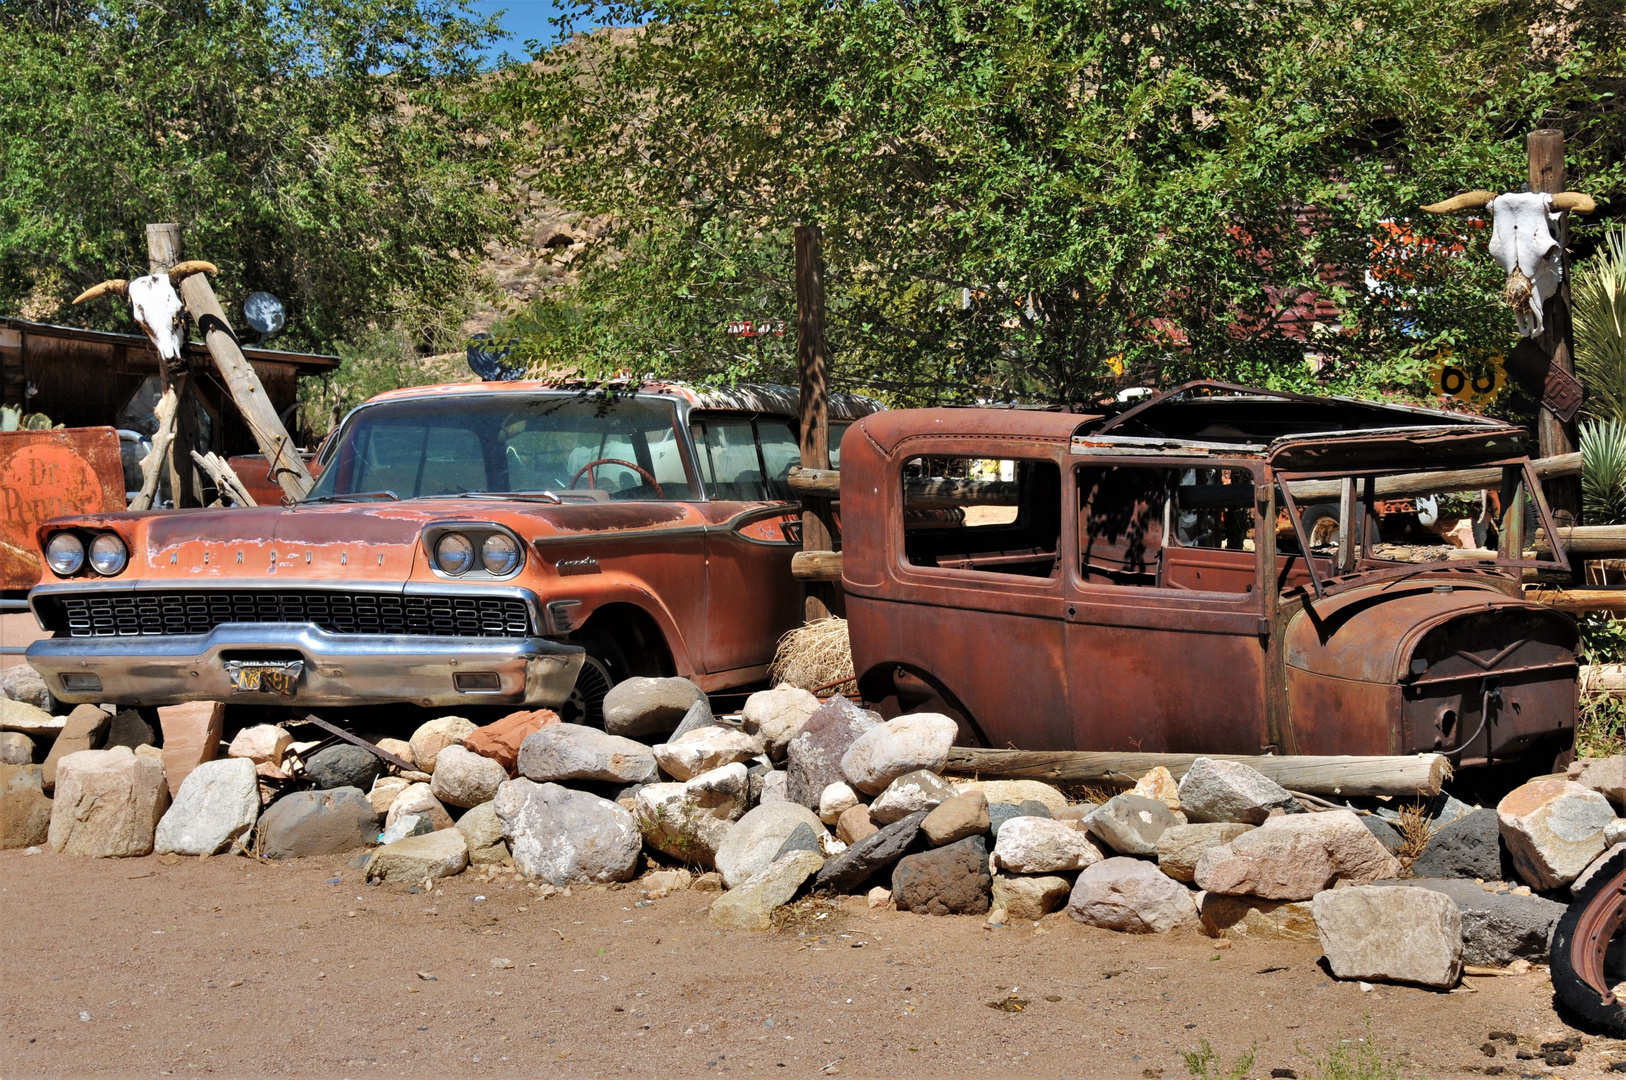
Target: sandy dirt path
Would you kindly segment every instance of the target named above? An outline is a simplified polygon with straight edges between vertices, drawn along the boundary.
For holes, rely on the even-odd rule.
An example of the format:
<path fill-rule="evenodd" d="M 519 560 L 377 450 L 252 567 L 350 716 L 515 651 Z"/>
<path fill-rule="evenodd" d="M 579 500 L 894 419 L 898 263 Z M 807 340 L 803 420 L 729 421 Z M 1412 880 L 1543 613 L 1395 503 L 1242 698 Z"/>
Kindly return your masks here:
<path fill-rule="evenodd" d="M 646 902 L 635 886 L 540 899 L 524 883 L 465 874 L 426 894 L 363 885 L 361 872 L 340 858 L 268 863 L 243 858 L 94 860 L 0 852 L 0 906 L 4 929 L 0 1077 L 168 1076 L 172 1075 L 385 1077 L 517 1075 L 680 1077 L 726 1073 L 741 1077 L 896 1076 L 1187 1077 L 1180 1053 L 1208 1040 L 1225 1065 L 1254 1047 L 1254 1077 L 1285 1067 L 1305 1078 L 1340 1040 L 1371 1039 L 1405 1076 L 1441 1077 L 1501 1065 L 1508 1075 L 1597 1076 L 1626 1046 L 1592 1041 L 1570 1069 L 1517 1060 L 1504 1044 L 1493 1061 L 1479 1050 L 1491 1030 L 1515 1031 L 1525 1047 L 1571 1034 L 1555 1014 L 1544 975 L 1468 979 L 1472 992 L 1441 993 L 1382 985 L 1368 992 L 1326 976 L 1315 944 L 1239 943 L 1225 950 L 1193 932 L 1141 938 L 1085 928 L 1064 917 L 989 931 L 979 919 L 871 912 L 860 900 L 845 900 L 808 931 L 759 934 L 713 928 L 704 915 L 711 893 L 685 892 Z M 1017 1012 L 989 1007 L 1014 996 L 1026 1004 Z"/>

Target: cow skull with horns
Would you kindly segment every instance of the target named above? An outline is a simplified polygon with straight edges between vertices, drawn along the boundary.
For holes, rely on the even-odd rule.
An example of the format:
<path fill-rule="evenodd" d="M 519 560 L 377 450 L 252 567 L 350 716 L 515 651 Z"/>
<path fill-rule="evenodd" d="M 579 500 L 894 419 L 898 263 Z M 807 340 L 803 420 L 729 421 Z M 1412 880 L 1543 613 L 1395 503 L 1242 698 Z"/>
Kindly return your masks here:
<path fill-rule="evenodd" d="M 156 348 L 163 360 L 172 362 L 179 359 L 184 341 L 182 333 L 185 308 L 175 289 L 186 278 L 197 273 L 215 273 L 217 268 L 207 261 L 187 261 L 176 264 L 168 273 L 154 274 L 132 280 L 114 279 L 105 281 L 83 292 L 73 301 L 75 305 L 110 294 L 128 297 L 131 302 L 133 316 Z"/>
<path fill-rule="evenodd" d="M 1562 277 L 1562 249 L 1554 234 L 1562 210 L 1587 214 L 1596 210 L 1593 198 L 1581 192 L 1496 194 L 1480 190 L 1457 195 L 1445 201 L 1421 207 L 1426 213 L 1446 214 L 1469 209 L 1490 208 L 1494 224 L 1488 252 L 1508 274 L 1502 295 L 1514 312 L 1520 333 L 1526 337 L 1537 337 L 1543 332 L 1543 309 L 1546 299 L 1555 293 Z"/>

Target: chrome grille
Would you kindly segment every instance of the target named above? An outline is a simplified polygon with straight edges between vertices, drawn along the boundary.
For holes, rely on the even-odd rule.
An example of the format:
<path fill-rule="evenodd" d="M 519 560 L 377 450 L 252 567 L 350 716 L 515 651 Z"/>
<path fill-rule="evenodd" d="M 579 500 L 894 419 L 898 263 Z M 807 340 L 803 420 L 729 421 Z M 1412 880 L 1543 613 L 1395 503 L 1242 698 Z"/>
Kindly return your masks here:
<path fill-rule="evenodd" d="M 473 637 L 526 637 L 530 632 L 528 609 L 523 601 L 502 596 L 409 596 L 343 591 L 264 591 L 244 592 L 205 591 L 67 595 L 52 596 L 47 603 L 56 605 L 55 619 L 46 614 L 52 629 L 76 637 L 205 634 L 224 623 L 312 623 L 332 633 Z"/>

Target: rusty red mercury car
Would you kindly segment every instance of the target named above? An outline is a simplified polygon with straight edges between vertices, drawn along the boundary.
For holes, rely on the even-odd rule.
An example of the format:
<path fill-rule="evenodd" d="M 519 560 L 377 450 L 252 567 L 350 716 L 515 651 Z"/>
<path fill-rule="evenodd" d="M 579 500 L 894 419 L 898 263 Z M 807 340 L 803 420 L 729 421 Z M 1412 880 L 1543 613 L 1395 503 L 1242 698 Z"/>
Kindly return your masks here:
<path fill-rule="evenodd" d="M 921 707 L 958 717 L 963 744 L 1026 749 L 1378 755 L 1438 750 L 1463 767 L 1527 757 L 1545 773 L 1573 742 L 1577 702 L 1577 628 L 1569 617 L 1522 598 L 1520 580 L 1538 527 L 1555 534 L 1517 427 L 1461 414 L 1204 383 L 1183 386 L 1113 414 L 1089 415 L 1014 409 L 899 410 L 866 417 L 845 433 L 841 466 L 842 581 L 860 691 L 892 712 Z M 1414 546 L 1379 544 L 1368 523 L 1375 501 L 1399 496 L 1481 517 L 1499 551 L 1450 549 L 1437 534 L 1419 532 Z M 1329 503 L 1342 513 L 1331 547 L 1313 547 L 1303 511 Z M 1541 565 L 1568 567 L 1561 549 Z"/>
<path fill-rule="evenodd" d="M 321 453 L 319 480 L 307 498 L 294 506 L 88 515 L 55 519 L 38 529 L 47 569 L 28 599 L 41 626 L 55 635 L 30 647 L 27 657 L 62 701 L 153 705 L 210 699 L 266 705 L 357 706 L 404 702 L 430 706 L 529 705 L 561 708 L 567 718 L 595 724 L 605 690 L 626 675 L 679 674 L 712 693 L 760 681 L 780 635 L 801 620 L 801 593 L 788 568 L 799 541 L 799 519 L 784 478 L 798 458 L 796 391 L 770 385 L 709 392 L 671 384 L 548 385 L 518 382 L 427 387 L 386 393 L 353 410 Z M 833 455 L 848 423 L 877 407 L 863 398 L 831 397 Z"/>

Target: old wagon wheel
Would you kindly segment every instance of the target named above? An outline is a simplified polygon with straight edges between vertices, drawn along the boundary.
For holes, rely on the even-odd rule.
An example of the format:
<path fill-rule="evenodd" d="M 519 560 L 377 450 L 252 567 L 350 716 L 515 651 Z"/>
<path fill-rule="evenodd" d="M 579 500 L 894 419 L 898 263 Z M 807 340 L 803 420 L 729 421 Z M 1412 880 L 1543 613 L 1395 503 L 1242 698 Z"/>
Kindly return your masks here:
<path fill-rule="evenodd" d="M 1564 1005 L 1618 1037 L 1626 1036 L 1626 1009 L 1616 997 L 1604 972 L 1605 955 L 1612 939 L 1626 920 L 1626 851 L 1607 860 L 1576 895 L 1560 920 L 1553 936 L 1550 953 L 1550 972 L 1555 993 Z"/>

